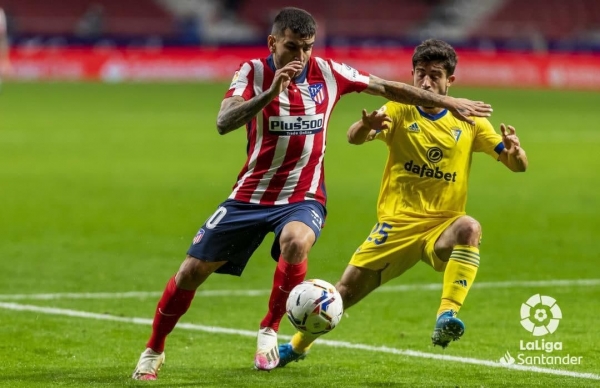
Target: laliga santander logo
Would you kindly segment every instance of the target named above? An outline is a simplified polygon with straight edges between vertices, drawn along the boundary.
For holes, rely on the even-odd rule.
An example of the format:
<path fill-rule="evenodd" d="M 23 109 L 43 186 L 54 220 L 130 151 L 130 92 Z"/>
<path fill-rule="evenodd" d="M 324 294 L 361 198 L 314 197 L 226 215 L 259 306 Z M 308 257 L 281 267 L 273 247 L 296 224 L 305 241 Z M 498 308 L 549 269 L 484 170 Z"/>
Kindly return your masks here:
<path fill-rule="evenodd" d="M 519 340 L 519 353 L 516 353 L 514 357 L 508 351 L 499 359 L 499 363 L 506 366 L 517 365 L 581 365 L 583 357 L 570 354 L 556 354 L 555 352 L 563 350 L 563 343 L 559 341 L 555 342 L 546 340 L 542 338 L 531 341 Z M 535 294 L 529 298 L 526 302 L 521 305 L 521 325 L 534 336 L 538 337 L 554 333 L 557 329 L 562 318 L 562 312 L 555 299 L 549 296 Z"/>
<path fill-rule="evenodd" d="M 535 294 L 529 298 L 526 302 L 521 305 L 521 325 L 535 336 L 542 336 L 553 333 L 557 330 L 559 323 L 562 318 L 562 312 L 555 299 L 549 296 Z"/>

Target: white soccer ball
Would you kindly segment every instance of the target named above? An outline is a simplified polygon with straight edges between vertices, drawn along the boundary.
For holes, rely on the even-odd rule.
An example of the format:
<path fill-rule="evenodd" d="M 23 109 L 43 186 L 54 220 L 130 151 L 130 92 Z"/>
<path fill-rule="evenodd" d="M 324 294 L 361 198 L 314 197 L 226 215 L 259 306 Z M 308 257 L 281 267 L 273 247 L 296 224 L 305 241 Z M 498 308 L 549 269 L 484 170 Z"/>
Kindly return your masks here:
<path fill-rule="evenodd" d="M 323 280 L 314 279 L 304 281 L 292 289 L 286 303 L 287 316 L 294 327 L 300 331 L 312 334 L 324 334 L 334 329 L 341 319 L 343 312 L 343 304 L 341 296 L 333 285 Z"/>

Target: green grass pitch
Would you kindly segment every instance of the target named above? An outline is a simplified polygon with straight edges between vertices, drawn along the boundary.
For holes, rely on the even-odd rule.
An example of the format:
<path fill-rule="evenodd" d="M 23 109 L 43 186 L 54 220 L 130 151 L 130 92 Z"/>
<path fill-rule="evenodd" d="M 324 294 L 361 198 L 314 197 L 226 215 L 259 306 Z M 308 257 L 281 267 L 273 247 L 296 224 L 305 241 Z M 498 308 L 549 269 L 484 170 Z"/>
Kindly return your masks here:
<path fill-rule="evenodd" d="M 337 328 L 315 345 L 307 360 L 266 374 L 251 370 L 257 325 L 265 312 L 274 264 L 268 254 L 272 237 L 257 251 L 242 278 L 214 275 L 200 291 L 191 308 L 167 341 L 167 361 L 157 383 L 134 382 L 129 377 L 150 333 L 149 323 L 160 293 L 169 277 L 176 271 L 196 230 L 228 194 L 245 159 L 245 130 L 220 137 L 214 123 L 227 84 L 5 84 L 0 95 L 0 386 L 21 387 L 61 386 L 260 387 L 555 387 L 600 387 L 598 308 L 600 273 L 597 234 L 600 229 L 598 93 L 580 92 L 453 88 L 453 94 L 493 103 L 495 128 L 502 122 L 514 125 L 531 162 L 528 172 L 516 175 L 485 155 L 475 155 L 471 177 L 468 212 L 482 223 L 484 233 L 479 276 L 460 315 L 468 327 L 465 336 L 445 350 L 432 347 L 429 340 L 440 295 L 441 276 L 422 263 L 348 311 Z M 308 276 L 336 282 L 352 253 L 375 224 L 375 202 L 387 149 L 378 142 L 359 147 L 347 144 L 345 132 L 363 108 L 376 109 L 385 101 L 362 94 L 344 97 L 331 118 L 326 165 L 329 200 L 327 224 L 311 254 Z M 520 305 L 535 293 L 555 297 L 563 315 L 556 333 L 542 337 L 546 342 L 562 342 L 562 349 L 552 352 L 520 350 L 520 341 L 530 342 L 536 339 L 520 325 Z M 581 356 L 580 365 L 532 365 L 512 368 L 500 367 L 499 360 L 507 353 L 513 356 Z M 281 336 L 293 334 L 290 323 L 282 322 Z"/>

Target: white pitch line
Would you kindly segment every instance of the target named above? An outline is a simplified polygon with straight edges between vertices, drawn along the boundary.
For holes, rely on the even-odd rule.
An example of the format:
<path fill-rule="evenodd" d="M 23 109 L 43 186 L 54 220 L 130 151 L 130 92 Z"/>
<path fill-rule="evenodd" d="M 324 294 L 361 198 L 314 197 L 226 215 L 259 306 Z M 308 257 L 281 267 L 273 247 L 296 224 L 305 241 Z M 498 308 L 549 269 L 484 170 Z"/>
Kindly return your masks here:
<path fill-rule="evenodd" d="M 161 296 L 162 292 L 141 292 L 93 293 L 53 293 L 31 294 L 0 294 L 0 300 L 44 300 L 67 299 L 109 299 L 146 298 L 150 297 L 157 298 Z M 592 286 L 596 286 L 600 285 L 600 279 L 574 279 L 570 280 L 516 281 L 492 282 L 481 282 L 473 284 L 473 288 L 518 288 L 551 287 Z M 203 290 L 201 287 L 196 294 L 197 297 L 240 296 L 247 297 L 269 295 L 271 290 Z M 431 283 L 427 284 L 419 284 L 388 286 L 383 286 L 374 292 L 403 292 L 419 290 L 425 291 L 430 290 L 436 291 L 442 289 L 441 283 Z"/>
<path fill-rule="evenodd" d="M 105 292 L 97 293 L 54 293 L 32 294 L 4 294 L 0 295 L 0 300 L 44 300 L 67 299 L 118 299 L 137 298 L 160 297 L 163 293 L 157 291 L 149 292 L 142 291 L 138 292 L 123 292 L 109 293 Z M 267 295 L 271 292 L 267 290 L 199 290 L 195 296 L 254 296 Z"/>
<path fill-rule="evenodd" d="M 564 280 L 552 280 L 530 281 L 512 281 L 490 282 L 475 282 L 472 286 L 473 289 L 484 288 L 521 288 L 544 287 L 558 287 L 581 286 L 596 286 L 600 285 L 600 279 L 568 279 Z M 419 290 L 442 290 L 442 283 L 437 283 L 408 285 L 388 286 L 384 286 L 376 290 L 380 292 L 395 292 Z"/>
<path fill-rule="evenodd" d="M 338 348 L 357 349 L 371 352 L 384 353 L 404 356 L 447 361 L 460 363 L 538 373 L 565 376 L 585 379 L 600 380 L 600 375 L 592 373 L 577 372 L 533 366 L 517 365 L 513 364 L 508 366 L 495 361 L 423 352 L 405 349 L 399 349 L 382 346 L 375 346 L 350 342 L 318 339 L 320 344 Z M 0 308 L 19 311 L 28 311 L 49 314 L 109 321 L 113 321 L 146 325 L 151 325 L 153 320 L 145 318 L 123 317 L 66 309 L 0 302 Z M 256 337 L 256 331 L 242 330 L 186 323 L 178 323 L 176 328 L 214 333 L 238 335 L 249 337 Z M 279 338 L 289 340 L 291 336 L 280 335 Z"/>

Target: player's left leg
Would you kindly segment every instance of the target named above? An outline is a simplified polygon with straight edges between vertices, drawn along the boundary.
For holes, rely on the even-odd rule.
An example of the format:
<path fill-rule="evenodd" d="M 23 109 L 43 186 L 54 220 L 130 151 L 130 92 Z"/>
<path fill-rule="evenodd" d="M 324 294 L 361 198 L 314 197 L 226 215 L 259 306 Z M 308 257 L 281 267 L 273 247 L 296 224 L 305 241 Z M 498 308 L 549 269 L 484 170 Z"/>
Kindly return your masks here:
<path fill-rule="evenodd" d="M 277 335 L 280 322 L 285 313 L 286 303 L 289 294 L 293 288 L 304 280 L 307 270 L 307 259 L 308 253 L 316 239 L 313 230 L 302 222 L 294 221 L 289 223 L 283 228 L 279 240 L 281 252 L 274 275 L 272 289 L 268 306 L 268 312 L 261 322 L 257 342 L 257 350 L 255 356 L 255 367 L 260 370 L 270 370 L 278 366 L 279 358 Z"/>
<path fill-rule="evenodd" d="M 464 333 L 464 323 L 455 316 L 462 306 L 475 279 L 479 264 L 479 246 L 481 238 L 481 226 L 476 220 L 468 216 L 461 216 L 443 231 L 435 243 L 434 250 L 435 254 L 442 262 L 446 262 L 444 273 L 442 297 L 438 311 L 436 324 L 432 337 L 432 343 L 444 348 L 453 340 L 459 339 Z"/>
<path fill-rule="evenodd" d="M 288 205 L 273 213 L 273 223 L 276 236 L 272 251 L 273 257 L 278 257 L 278 262 L 275 270 L 271 294 L 269 299 L 268 312 L 261 322 L 257 338 L 257 350 L 255 354 L 255 367 L 260 370 L 270 370 L 278 366 L 280 358 L 277 339 L 277 334 L 281 320 L 285 313 L 287 299 L 292 289 L 303 281 L 306 275 L 308 253 L 318 238 L 325 214 L 325 210 L 323 206 L 313 201 L 309 203 L 303 203 Z"/>

